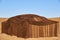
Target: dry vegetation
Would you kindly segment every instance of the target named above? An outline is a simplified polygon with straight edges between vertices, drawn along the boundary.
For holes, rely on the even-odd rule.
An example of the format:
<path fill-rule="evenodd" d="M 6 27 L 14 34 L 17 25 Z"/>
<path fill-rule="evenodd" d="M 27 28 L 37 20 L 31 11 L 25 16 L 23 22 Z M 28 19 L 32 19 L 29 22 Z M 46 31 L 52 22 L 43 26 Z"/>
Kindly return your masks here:
<path fill-rule="evenodd" d="M 2 22 L 8 19 L 7 18 L 0 18 L 0 40 L 60 40 L 59 38 L 60 38 L 60 31 L 59 30 L 58 37 L 45 37 L 43 38 L 43 37 L 40 37 L 40 38 L 27 38 L 28 39 L 20 38 L 15 36 L 9 36 L 10 35 L 4 34 L 4 33 L 1 33 L 1 22 Z M 51 20 L 59 21 L 60 22 L 60 18 L 50 18 Z M 60 26 L 60 23 L 59 26 Z M 60 29 L 59 29 L 60 30 Z"/>

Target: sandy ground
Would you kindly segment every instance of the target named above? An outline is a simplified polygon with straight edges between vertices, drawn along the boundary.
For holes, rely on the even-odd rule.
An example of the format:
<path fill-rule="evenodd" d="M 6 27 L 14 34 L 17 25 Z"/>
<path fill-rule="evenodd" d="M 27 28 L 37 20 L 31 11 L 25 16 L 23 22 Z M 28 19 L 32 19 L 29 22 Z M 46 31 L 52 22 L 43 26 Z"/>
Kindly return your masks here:
<path fill-rule="evenodd" d="M 2 29 L 1 22 L 2 22 L 8 19 L 3 18 L 1 19 L 0 17 L 0 40 L 60 40 L 60 32 L 60 30 L 58 35 L 59 37 L 46 37 L 34 38 L 26 38 L 28 39 L 20 38 L 15 36 L 11 36 L 3 33 L 1 33 L 1 27 Z M 57 19 L 53 18 L 55 19 L 52 18 L 51 20 L 56 20 L 60 22 L 60 17 L 59 19 L 55 18 Z M 59 25 L 60 27 L 60 24 Z"/>
<path fill-rule="evenodd" d="M 58 40 L 58 37 L 44 37 L 40 38 L 42 37 L 38 38 L 26 38 L 28 39 L 21 38 L 14 36 L 10 36 L 6 34 L 1 34 L 0 32 L 0 40 Z"/>

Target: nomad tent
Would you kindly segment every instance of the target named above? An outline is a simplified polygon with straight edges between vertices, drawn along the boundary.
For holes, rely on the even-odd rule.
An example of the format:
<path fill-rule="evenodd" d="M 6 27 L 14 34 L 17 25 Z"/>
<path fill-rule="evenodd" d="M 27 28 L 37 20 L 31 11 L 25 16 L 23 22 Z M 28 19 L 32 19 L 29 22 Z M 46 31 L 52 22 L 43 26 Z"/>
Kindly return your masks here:
<path fill-rule="evenodd" d="M 14 35 L 18 37 L 28 38 L 32 38 L 45 37 L 56 37 L 57 36 L 58 22 L 50 20 L 47 19 L 47 18 L 40 16 L 32 14 L 22 14 L 24 15 L 20 15 L 9 18 L 7 21 L 2 22 L 2 33 L 5 33 L 9 35 Z"/>

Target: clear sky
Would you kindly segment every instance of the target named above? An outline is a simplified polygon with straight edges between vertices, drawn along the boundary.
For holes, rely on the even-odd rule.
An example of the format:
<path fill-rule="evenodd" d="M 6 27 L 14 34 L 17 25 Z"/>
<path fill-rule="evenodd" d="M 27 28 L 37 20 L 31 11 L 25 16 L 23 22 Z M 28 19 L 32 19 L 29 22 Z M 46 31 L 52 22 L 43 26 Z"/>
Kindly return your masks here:
<path fill-rule="evenodd" d="M 46 17 L 50 18 L 51 17 L 59 17 L 60 15 L 60 0 L 0 0 L 0 17 L 10 17 L 22 14 L 35 14 Z"/>

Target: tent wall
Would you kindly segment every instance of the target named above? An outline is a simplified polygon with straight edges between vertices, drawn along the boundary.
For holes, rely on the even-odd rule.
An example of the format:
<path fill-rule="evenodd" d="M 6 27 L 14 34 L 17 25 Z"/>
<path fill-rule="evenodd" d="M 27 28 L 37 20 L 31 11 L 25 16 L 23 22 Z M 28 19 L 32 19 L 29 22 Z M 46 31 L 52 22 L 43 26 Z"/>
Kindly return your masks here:
<path fill-rule="evenodd" d="M 24 22 L 20 24 L 10 23 L 9 28 L 7 28 L 8 26 L 9 25 L 5 22 L 3 22 L 2 25 L 2 33 L 6 33 L 10 35 L 15 35 L 19 37 L 29 37 L 33 38 L 42 37 L 52 37 L 57 36 L 57 27 L 58 27 L 57 23 L 45 25 L 37 25 L 29 24 L 28 22 Z"/>
<path fill-rule="evenodd" d="M 57 24 L 55 22 L 55 24 L 43 25 L 42 26 L 40 25 L 41 26 L 35 25 L 31 25 L 31 23 L 29 29 L 27 33 L 29 32 L 29 37 L 33 37 L 31 38 L 36 37 L 52 37 L 57 36 Z"/>
<path fill-rule="evenodd" d="M 4 33 L 8 34 L 8 31 L 6 22 L 2 22 L 2 33 Z"/>

